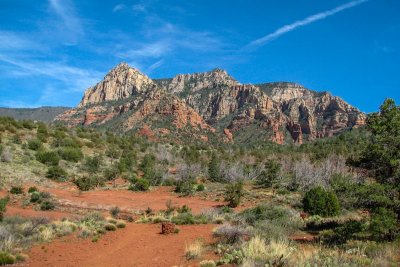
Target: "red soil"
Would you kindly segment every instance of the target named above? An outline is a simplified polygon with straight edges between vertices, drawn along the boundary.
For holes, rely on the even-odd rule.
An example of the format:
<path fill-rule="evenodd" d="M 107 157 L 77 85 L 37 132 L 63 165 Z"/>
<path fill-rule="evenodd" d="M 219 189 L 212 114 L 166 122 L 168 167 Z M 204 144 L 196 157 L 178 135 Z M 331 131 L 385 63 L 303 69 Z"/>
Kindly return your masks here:
<path fill-rule="evenodd" d="M 158 187 L 149 192 L 134 192 L 126 190 L 114 190 L 92 191 L 78 193 L 78 190 L 72 189 L 40 188 L 41 191 L 49 192 L 54 195 L 56 199 L 60 200 L 63 205 L 68 206 L 74 206 L 83 208 L 100 209 L 106 209 L 117 205 L 122 211 L 130 211 L 145 210 L 149 207 L 154 210 L 159 210 L 166 209 L 166 201 L 171 200 L 173 205 L 176 206 L 188 205 L 194 213 L 198 213 L 205 209 L 219 206 L 224 203 L 208 200 L 203 200 L 198 197 L 180 197 L 172 192 L 173 187 Z"/>
<path fill-rule="evenodd" d="M 24 208 L 8 205 L 5 214 L 5 216 L 17 216 L 33 218 L 34 217 L 44 217 L 48 218 L 52 220 L 59 220 L 63 218 L 70 218 L 74 217 L 74 215 L 66 212 L 56 211 L 44 211 L 38 210 L 38 211 L 31 208 Z"/>
<path fill-rule="evenodd" d="M 30 250 L 29 259 L 26 263 L 30 266 L 141 266 L 198 266 L 198 261 L 186 261 L 184 256 L 185 244 L 189 244 L 198 238 L 202 238 L 207 243 L 212 242 L 212 230 L 216 225 L 198 225 L 180 226 L 180 233 L 177 234 L 165 235 L 160 234 L 161 226 L 158 224 L 128 224 L 125 229 L 120 229 L 114 232 L 109 232 L 105 235 L 101 237 L 99 241 L 95 243 L 88 239 L 80 239 L 73 236 L 69 236 L 44 245 L 37 245 Z"/>

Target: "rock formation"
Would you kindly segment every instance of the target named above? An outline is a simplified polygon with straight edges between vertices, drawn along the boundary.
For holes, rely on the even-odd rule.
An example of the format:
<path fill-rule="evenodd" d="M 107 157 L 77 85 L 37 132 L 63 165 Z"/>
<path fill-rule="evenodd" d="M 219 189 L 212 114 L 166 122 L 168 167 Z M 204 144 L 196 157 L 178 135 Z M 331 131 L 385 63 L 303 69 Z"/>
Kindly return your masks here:
<path fill-rule="evenodd" d="M 281 82 L 255 85 L 239 83 L 224 70 L 216 69 L 209 72 L 189 74 L 179 74 L 173 78 L 152 80 L 145 75 L 125 63 L 121 63 L 109 72 L 102 81 L 87 90 L 77 108 L 67 111 L 55 119 L 70 125 L 82 125 L 99 126 L 115 130 L 151 133 L 151 138 L 161 137 L 172 138 L 182 136 L 208 141 L 210 137 L 231 142 L 263 141 L 268 140 L 281 144 L 288 142 L 300 144 L 307 140 L 332 136 L 345 130 L 365 124 L 366 115 L 341 99 L 326 92 L 316 92 L 294 83 Z"/>

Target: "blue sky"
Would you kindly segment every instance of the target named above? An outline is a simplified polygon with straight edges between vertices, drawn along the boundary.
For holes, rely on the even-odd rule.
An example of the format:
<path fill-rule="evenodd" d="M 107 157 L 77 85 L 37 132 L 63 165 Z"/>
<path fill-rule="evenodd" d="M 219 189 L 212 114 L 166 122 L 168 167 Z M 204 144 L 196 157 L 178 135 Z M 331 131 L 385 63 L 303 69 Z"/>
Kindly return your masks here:
<path fill-rule="evenodd" d="M 386 97 L 391 97 L 400 103 L 400 0 L 332 0 L 328 1 L 308 0 L 285 0 L 277 1 L 255 0 L 204 0 L 200 1 L 164 0 L 123 1 L 65 0 L 0 0 L 0 106 L 17 107 L 34 107 L 44 105 L 75 106 L 79 101 L 85 89 L 98 81 L 115 65 L 123 60 L 153 78 L 170 77 L 176 74 L 206 71 L 218 67 L 225 69 L 234 77 L 244 83 L 255 83 L 277 81 L 293 81 L 319 91 L 326 90 L 367 112 L 376 111 Z"/>

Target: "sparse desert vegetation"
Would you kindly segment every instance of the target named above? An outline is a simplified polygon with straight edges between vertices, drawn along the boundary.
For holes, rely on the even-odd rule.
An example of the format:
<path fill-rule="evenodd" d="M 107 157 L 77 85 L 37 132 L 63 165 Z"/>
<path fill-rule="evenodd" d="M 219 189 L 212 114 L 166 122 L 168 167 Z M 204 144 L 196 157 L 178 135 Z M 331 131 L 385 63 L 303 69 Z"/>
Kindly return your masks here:
<path fill-rule="evenodd" d="M 21 122 L 8 118 L 0 118 L 2 156 L 5 160 L 0 161 L 2 194 L 0 202 L 0 252 L 1 265 L 32 259 L 25 256 L 32 247 L 73 235 L 82 240 L 90 239 L 94 246 L 111 232 L 130 231 L 132 225 L 143 224 L 161 229 L 161 222 L 179 225 L 168 238 L 180 238 L 188 227 L 211 225 L 207 235 L 181 244 L 182 254 L 188 262 L 197 262 L 201 266 L 214 266 L 226 264 L 247 266 L 395 266 L 398 262 L 395 251 L 399 250 L 399 230 L 398 155 L 387 148 L 398 146 L 398 127 L 394 122 L 400 112 L 398 107 L 389 100 L 382 105 L 380 113 L 371 115 L 366 128 L 358 129 L 327 139 L 323 139 L 301 145 L 276 145 L 271 143 L 248 147 L 234 144 L 223 144 L 215 146 L 200 144 L 162 144 L 136 135 L 118 135 L 89 128 L 68 128 L 64 126 Z M 122 197 L 117 202 L 108 201 L 102 194 Z M 41 216 L 19 217 L 18 211 L 23 214 L 30 212 Z M 62 218 L 44 218 L 53 214 L 61 213 Z M 140 201 L 151 195 L 149 202 L 137 203 L 133 199 Z M 97 198 L 96 204 L 90 204 L 91 196 Z"/>

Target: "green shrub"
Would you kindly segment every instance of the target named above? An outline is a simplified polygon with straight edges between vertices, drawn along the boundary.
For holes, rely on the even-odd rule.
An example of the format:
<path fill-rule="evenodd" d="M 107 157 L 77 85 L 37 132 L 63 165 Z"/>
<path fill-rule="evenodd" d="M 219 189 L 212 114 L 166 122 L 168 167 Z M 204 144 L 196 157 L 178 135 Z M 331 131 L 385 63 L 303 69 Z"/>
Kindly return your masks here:
<path fill-rule="evenodd" d="M 136 191 L 148 191 L 150 186 L 150 184 L 148 180 L 143 178 L 140 178 L 135 180 L 129 187 L 129 190 Z"/>
<path fill-rule="evenodd" d="M 117 230 L 117 229 L 116 225 L 111 223 L 108 223 L 104 226 L 105 230 L 109 231 L 113 231 Z"/>
<path fill-rule="evenodd" d="M 36 151 L 40 149 L 42 149 L 43 145 L 41 141 L 38 139 L 33 139 L 28 141 L 28 148 L 32 150 Z"/>
<path fill-rule="evenodd" d="M 34 122 L 30 120 L 23 120 L 22 123 L 22 125 L 25 129 L 32 130 L 35 126 Z"/>
<path fill-rule="evenodd" d="M 344 244 L 349 240 L 353 239 L 356 235 L 362 231 L 363 231 L 363 223 L 358 221 L 354 221 L 353 220 L 346 222 L 342 225 L 333 229 L 327 230 L 322 231 L 319 237 L 320 241 L 323 243 L 331 245 L 337 245 Z"/>
<path fill-rule="evenodd" d="M 53 201 L 49 200 L 46 200 L 42 202 L 40 206 L 40 209 L 44 211 L 50 210 L 54 210 L 55 209 L 55 205 Z"/>
<path fill-rule="evenodd" d="M 204 184 L 200 184 L 198 185 L 197 186 L 196 191 L 200 192 L 205 190 L 205 188 Z"/>
<path fill-rule="evenodd" d="M 33 186 L 31 187 L 29 187 L 28 192 L 29 193 L 38 192 L 38 191 L 37 187 Z"/>
<path fill-rule="evenodd" d="M 23 188 L 22 186 L 12 186 L 10 190 L 10 193 L 13 194 L 22 194 L 24 193 Z"/>
<path fill-rule="evenodd" d="M 104 177 L 107 181 L 111 181 L 116 179 L 118 177 L 119 173 L 119 172 L 118 168 L 117 168 L 113 166 L 104 170 Z"/>
<path fill-rule="evenodd" d="M 39 150 L 36 155 L 36 159 L 40 162 L 44 164 L 51 165 L 58 165 L 58 164 L 60 160 L 60 156 L 55 151 L 51 151 Z"/>
<path fill-rule="evenodd" d="M 100 177 L 96 176 L 92 175 L 94 176 L 85 176 L 78 178 L 74 179 L 74 181 L 73 181 L 81 191 L 88 191 L 98 186 L 100 186 L 104 185 L 104 180 Z"/>
<path fill-rule="evenodd" d="M 182 225 L 195 224 L 195 218 L 192 213 L 188 212 L 184 212 L 186 213 L 178 213 L 176 216 L 172 217 L 171 222 L 172 222 L 178 225 Z"/>
<path fill-rule="evenodd" d="M 244 193 L 243 192 L 243 183 L 241 182 L 234 182 L 236 183 L 229 184 L 226 186 L 225 195 L 225 201 L 229 202 L 228 203 L 228 206 L 233 208 L 238 206 L 239 205 Z"/>
<path fill-rule="evenodd" d="M 113 207 L 110 209 L 110 213 L 113 218 L 116 218 L 120 212 L 121 211 L 119 207 L 115 206 L 116 207 Z"/>
<path fill-rule="evenodd" d="M 35 203 L 41 202 L 41 200 L 42 198 L 40 193 L 36 191 L 31 194 L 30 202 Z"/>
<path fill-rule="evenodd" d="M 325 217 L 338 215 L 340 211 L 340 207 L 338 199 L 336 195 L 333 191 L 327 191 L 321 187 L 316 187 L 309 190 L 305 195 L 303 199 L 303 210 L 313 215 L 319 215 Z"/>
<path fill-rule="evenodd" d="M 185 205 L 181 206 L 183 207 L 177 208 L 177 212 L 180 213 L 191 213 L 191 208 L 189 206 Z"/>
<path fill-rule="evenodd" d="M 59 154 L 61 158 L 67 161 L 73 162 L 77 162 L 81 160 L 83 158 L 83 154 L 80 148 L 78 147 L 65 147 L 58 150 L 58 154 Z"/>
<path fill-rule="evenodd" d="M 376 209 L 372 214 L 370 223 L 369 230 L 374 238 L 378 240 L 385 240 L 387 239 L 392 240 L 395 236 L 399 229 L 397 222 L 397 217 L 395 213 L 391 210 L 387 209 L 381 207 Z"/>
<path fill-rule="evenodd" d="M 48 169 L 47 174 L 46 172 L 46 177 L 53 180 L 60 181 L 65 181 L 67 178 L 67 173 L 64 169 L 59 166 L 50 166 Z"/>
<path fill-rule="evenodd" d="M 16 259 L 15 258 L 14 256 L 6 252 L 2 251 L 0 251 L 0 265 L 10 265 L 14 264 Z"/>
<path fill-rule="evenodd" d="M 116 224 L 116 227 L 119 228 L 125 228 L 126 227 L 126 223 L 122 221 L 118 221 Z"/>
<path fill-rule="evenodd" d="M 12 136 L 11 141 L 15 144 L 21 144 L 22 140 L 21 142 L 21 137 L 17 134 L 16 134 Z"/>
<path fill-rule="evenodd" d="M 175 192 L 180 194 L 183 196 L 187 196 L 195 194 L 196 188 L 194 179 L 183 179 L 185 180 L 180 180 L 176 182 Z"/>
<path fill-rule="evenodd" d="M 97 156 L 90 157 L 86 157 L 85 159 L 84 166 L 85 170 L 86 170 L 90 173 L 96 173 L 99 171 L 100 167 L 102 164 L 103 160 L 101 155 L 97 155 Z M 108 179 L 106 180 L 110 180 L 112 179 Z"/>
<path fill-rule="evenodd" d="M 256 179 L 257 184 L 265 188 L 271 188 L 276 182 L 278 178 L 281 167 L 282 166 L 278 163 L 272 160 L 265 162 L 265 168 Z"/>

